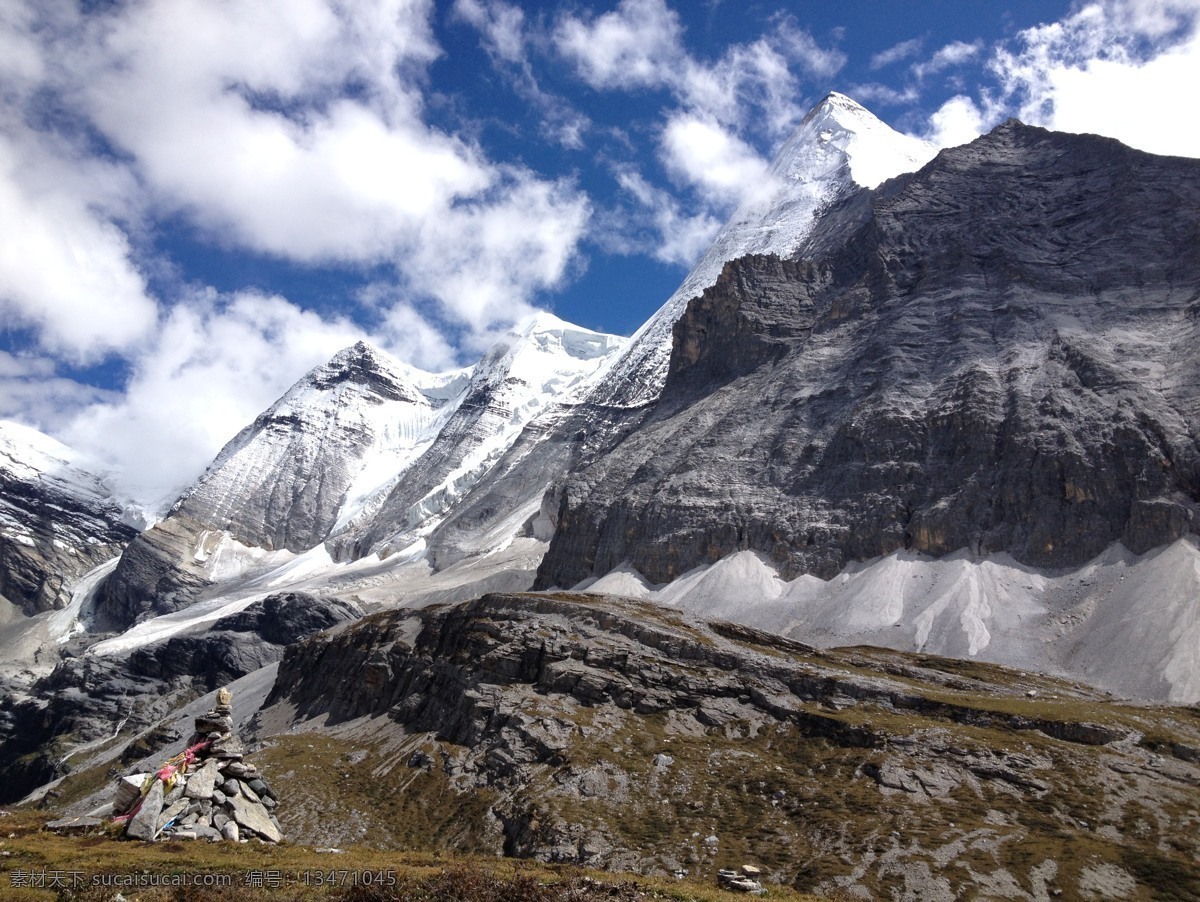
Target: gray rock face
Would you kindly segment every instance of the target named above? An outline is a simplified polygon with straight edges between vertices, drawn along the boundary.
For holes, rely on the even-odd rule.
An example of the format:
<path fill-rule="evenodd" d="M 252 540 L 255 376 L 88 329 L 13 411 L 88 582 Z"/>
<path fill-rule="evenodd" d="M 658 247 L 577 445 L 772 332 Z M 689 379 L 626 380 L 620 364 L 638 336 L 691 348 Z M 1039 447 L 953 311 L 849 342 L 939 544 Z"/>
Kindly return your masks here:
<path fill-rule="evenodd" d="M 70 602 L 69 583 L 117 554 L 137 535 L 137 530 L 121 522 L 122 513 L 99 477 L 70 462 L 70 450 L 31 430 L 8 423 L 0 423 L 0 594 L 28 615 L 64 607 Z"/>
<path fill-rule="evenodd" d="M 361 617 L 363 612 L 355 604 L 334 598 L 298 593 L 281 593 L 253 603 L 241 612 L 218 620 L 207 630 L 199 634 L 174 637 L 136 650 L 129 657 L 127 669 L 138 676 L 167 680 L 186 678 L 208 691 L 280 659 L 283 647 L 339 623 Z"/>
<path fill-rule="evenodd" d="M 414 748 L 406 766 L 423 770 L 439 797 L 486 795 L 493 824 L 475 827 L 508 855 L 669 873 L 683 865 L 711 873 L 720 864 L 764 860 L 772 880 L 828 893 L 836 886 L 808 868 L 812 861 L 838 860 L 842 889 L 857 885 L 879 896 L 898 866 L 937 859 L 962 892 L 983 892 L 993 870 L 1024 873 L 1033 847 L 1041 860 L 1059 855 L 1041 843 L 1061 842 L 1070 857 L 1075 836 L 1110 836 L 1132 797 L 1125 776 L 1137 773 L 1139 803 L 1175 818 L 1163 836 L 1187 835 L 1187 851 L 1171 860 L 1187 871 L 1197 841 L 1186 828 L 1200 771 L 1188 757 L 1164 758 L 1133 726 L 1149 709 L 1114 706 L 1111 732 L 1101 737 L 1078 715 L 1104 705 L 1098 692 L 996 667 L 873 649 L 814 650 L 755 631 L 688 620 L 677 613 L 610 596 L 499 594 L 455 606 L 385 612 L 288 649 L 268 704 L 282 703 L 298 723 L 320 722 L 334 734 L 349 720 L 362 735 L 378 734 L 389 750 Z M 994 834 L 1022 837 L 1019 847 L 997 842 L 987 868 L 968 872 L 946 851 Z M 1197 724 L 1165 708 L 1161 715 L 1189 746 L 1197 738 Z M 1087 806 L 1090 828 L 1063 817 L 1069 805 Z M 1071 861 L 1062 857 L 1064 893 L 1075 885 Z M 1029 678 L 1056 704 L 1031 701 Z M 411 793 L 415 780 L 391 773 Z"/>
<path fill-rule="evenodd" d="M 255 634 L 267 642 L 280 646 L 288 645 L 347 620 L 357 619 L 364 614 L 355 603 L 332 597 L 316 596 L 306 593 L 290 592 L 271 595 L 259 602 L 255 602 L 240 612 L 220 619 L 213 625 L 213 629 Z"/>
<path fill-rule="evenodd" d="M 921 171 L 852 198 L 828 214 L 839 226 L 819 228 L 794 262 L 759 256 L 734 261 L 678 322 L 667 385 L 655 411 L 618 446 L 570 476 L 561 491 L 557 531 L 539 573 L 537 586 L 570 586 L 628 561 L 653 582 L 668 581 L 695 566 L 747 548 L 768 554 L 788 574 L 834 575 L 848 562 L 907 548 L 938 555 L 965 548 L 980 554 L 1005 551 L 1024 563 L 1051 567 L 1081 564 L 1118 540 L 1137 553 L 1194 532 L 1200 495 L 1200 316 L 1200 162 L 1142 154 L 1108 139 L 1051 133 L 1012 121 L 968 146 L 945 151 Z M 849 241 L 828 241 L 848 224 L 858 224 Z"/>
<path fill-rule="evenodd" d="M 163 785 L 160 781 L 155 780 L 142 802 L 141 806 L 129 821 L 125 831 L 127 836 L 147 842 L 153 840 L 157 833 L 158 820 L 163 808 Z"/>
<path fill-rule="evenodd" d="M 364 459 L 389 428 L 401 434 L 389 441 L 417 443 L 419 434 L 456 390 L 454 384 L 420 388 L 402 365 L 360 342 L 305 376 L 277 402 L 228 443 L 201 479 L 177 503 L 168 517 L 134 541 L 107 582 L 96 614 L 102 625 L 124 629 L 146 613 L 163 614 L 188 606 L 209 583 L 203 563 L 212 550 L 204 544 L 225 532 L 243 544 L 269 549 L 307 550 L 323 542 L 335 522 L 347 492 L 364 465 Z"/>
<path fill-rule="evenodd" d="M 95 615 L 97 628 L 109 630 L 122 630 L 135 623 L 140 616 L 149 612 L 164 613 L 186 606 L 210 583 L 195 560 L 195 537 L 202 532 L 202 527 L 184 513 L 178 513 L 162 521 L 140 535 L 126 547 L 116 568 L 105 582 L 96 604 Z"/>
<path fill-rule="evenodd" d="M 216 621 L 210 630 L 174 637 L 137 649 L 125 659 L 90 656 L 65 659 L 50 675 L 34 684 L 29 697 L 0 699 L 0 801 L 14 801 L 55 776 L 55 758 L 44 750 L 55 736 L 89 741 L 111 733 L 114 725 L 125 721 L 128 729 L 151 725 L 188 694 L 206 692 L 281 659 L 286 642 L 294 642 L 335 624 L 363 616 L 360 608 L 343 600 L 286 592 L 252 604 L 238 614 Z M 224 751 L 234 755 L 238 750 L 232 746 Z"/>
<path fill-rule="evenodd" d="M 407 381 L 375 350 L 360 342 L 315 370 L 228 444 L 202 479 L 179 503 L 176 509 L 213 528 L 226 529 L 242 543 L 270 549 L 283 548 L 299 552 L 317 546 L 329 532 L 363 453 L 369 449 L 375 436 L 370 411 L 390 401 L 418 412 L 417 419 L 431 419 L 437 403 Z"/>

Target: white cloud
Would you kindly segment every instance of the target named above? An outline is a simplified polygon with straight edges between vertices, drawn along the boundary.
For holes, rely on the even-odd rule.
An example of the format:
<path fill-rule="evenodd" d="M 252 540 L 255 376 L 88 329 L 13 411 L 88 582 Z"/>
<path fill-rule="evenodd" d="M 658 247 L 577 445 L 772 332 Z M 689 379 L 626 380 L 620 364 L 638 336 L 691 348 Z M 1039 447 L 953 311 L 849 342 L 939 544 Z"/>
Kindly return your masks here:
<path fill-rule="evenodd" d="M 456 0 L 453 9 L 454 15 L 473 26 L 484 35 L 488 52 L 509 63 L 518 63 L 525 59 L 524 12 L 517 6 L 498 0 Z"/>
<path fill-rule="evenodd" d="M 952 67 L 961 65 L 977 57 L 984 46 L 981 40 L 969 43 L 961 41 L 955 41 L 942 47 L 928 60 L 913 65 L 912 70 L 918 80 Z"/>
<path fill-rule="evenodd" d="M 43 347 L 75 363 L 93 363 L 107 353 L 122 350 L 144 338 L 156 321 L 156 304 L 132 259 L 131 243 L 116 221 L 136 215 L 136 184 L 124 167 L 86 154 L 80 136 L 61 126 L 37 130 L 28 126 L 22 116 L 60 60 L 36 35 L 44 26 L 43 16 L 58 14 L 60 5 L 47 4 L 45 11 L 22 3 L 8 3 L 0 11 L 0 235 L 0 314 L 9 324 L 32 329 Z"/>
<path fill-rule="evenodd" d="M 346 320 L 327 321 L 278 297 L 244 292 L 227 298 L 208 291 L 172 309 L 156 339 L 134 360 L 132 376 L 123 396 L 87 406 L 56 433 L 59 438 L 113 467 L 123 486 L 145 504 L 168 502 L 202 472 L 222 446 L 277 398 L 305 371 L 328 360 L 335 352 L 361 338 L 361 330 Z"/>
<path fill-rule="evenodd" d="M 156 323 L 157 307 L 131 257 L 131 248 L 125 234 L 106 214 L 122 191 L 132 188 L 123 170 L 100 161 L 64 157 L 57 143 L 13 126 L 8 137 L 0 134 L 0 263 L 0 312 L 9 323 L 33 327 L 43 347 L 78 363 L 94 362 L 108 352 L 125 350 L 146 338 Z"/>
<path fill-rule="evenodd" d="M 660 88 L 669 90 L 682 107 L 734 129 L 753 128 L 774 140 L 791 130 L 805 111 L 796 105 L 801 93 L 798 72 L 825 80 L 843 67 L 846 58 L 840 51 L 822 47 L 789 16 L 777 16 L 769 33 L 750 43 L 730 45 L 720 58 L 710 62 L 697 59 L 683 46 L 684 31 L 677 15 L 661 0 L 622 0 L 617 9 L 594 18 L 561 16 L 553 37 L 559 53 L 573 62 L 582 78 L 596 89 Z"/>
<path fill-rule="evenodd" d="M 76 16 L 60 3 L 55 15 L 10 17 L 6 40 L 37 49 L 54 65 L 13 64 L 42 94 L 25 91 L 9 118 L 32 117 L 48 95 L 95 127 L 123 156 L 105 165 L 124 174 L 147 215 L 181 216 L 200 227 L 212 242 L 304 263 L 391 264 L 414 295 L 446 301 L 445 316 L 484 333 L 526 312 L 532 295 L 559 283 L 573 254 L 563 239 L 578 240 L 585 199 L 567 182 L 545 182 L 529 169 L 494 164 L 478 146 L 431 127 L 422 119 L 424 68 L 439 52 L 430 32 L 431 0 L 291 0 L 285 3 L 213 3 L 206 0 L 140 0 Z M 70 246 L 102 243 L 110 280 L 130 274 L 111 264 L 128 258 L 128 243 L 111 218 L 99 217 L 89 235 L 68 235 Z M 498 284 L 474 287 L 494 299 L 484 304 L 444 290 L 443 272 L 457 261 L 470 265 L 446 275 L 458 284 L 498 273 Z M 514 52 L 520 24 L 511 7 L 497 4 L 492 33 L 502 53 Z M 515 229 L 550 240 L 544 249 L 522 242 L 518 258 L 496 261 L 507 244 L 491 237 L 500 229 Z M 507 195 L 539 198 L 524 220 Z M 425 264 L 442 251 L 429 240 L 453 244 L 440 270 Z M 563 140 L 577 140 L 581 123 L 562 118 Z M 110 286 L 112 295 L 136 295 L 139 284 L 127 278 L 128 285 Z M 74 203 L 91 212 L 92 202 L 73 193 Z"/>
<path fill-rule="evenodd" d="M 875 103 L 881 103 L 897 105 L 914 103 L 920 99 L 920 90 L 915 86 L 910 84 L 900 88 L 878 83 L 856 84 L 849 90 L 849 94 L 857 101 L 868 106 Z"/>
<path fill-rule="evenodd" d="M 591 86 L 597 88 L 629 88 L 667 85 L 674 80 L 683 56 L 681 41 L 682 27 L 676 14 L 668 8 L 663 0 L 622 0 L 617 9 L 587 21 L 569 15 L 560 20 L 555 36 L 559 51 L 575 62 L 580 73 Z"/>
<path fill-rule="evenodd" d="M 421 238 L 406 261 L 405 272 L 458 319 L 480 328 L 519 319 L 533 310 L 526 299 L 536 290 L 558 286 L 566 277 L 590 214 L 590 203 L 568 183 L 515 178 L 481 204 L 456 206 L 421 222 Z"/>
<path fill-rule="evenodd" d="M 119 396 L 114 392 L 101 390 L 58 375 L 55 361 L 45 357 L 31 354 L 14 355 L 0 350 L 0 419 L 12 419 L 50 433 L 61 429 L 83 409 L 103 401 L 111 402 Z"/>
<path fill-rule="evenodd" d="M 691 214 L 685 212 L 677 199 L 668 192 L 651 184 L 636 170 L 625 166 L 615 172 L 619 186 L 637 202 L 640 211 L 613 231 L 618 235 L 633 234 L 637 238 L 628 244 L 613 245 L 610 249 L 618 253 L 645 253 L 645 244 L 639 232 L 643 229 L 653 230 L 655 242 L 653 256 L 661 262 L 692 267 L 709 246 L 721 227 L 722 221 L 704 210 Z"/>
<path fill-rule="evenodd" d="M 389 304 L 383 323 L 375 331 L 383 338 L 386 348 L 401 360 L 428 371 L 441 372 L 454 368 L 456 361 L 456 352 L 439 330 L 425 319 L 415 308 L 403 302 Z"/>
<path fill-rule="evenodd" d="M 920 37 L 900 42 L 887 49 L 872 56 L 870 63 L 870 69 L 876 70 L 914 56 L 920 52 L 923 46 L 923 41 Z"/>
<path fill-rule="evenodd" d="M 1003 86 L 1003 103 L 1025 122 L 1068 131 L 1097 133 L 1115 137 L 1132 146 L 1158 153 L 1200 156 L 1200 135 L 1192 117 L 1181 110 L 1179 101 L 1200 79 L 1200 4 L 1194 0 L 1108 0 L 1086 4 L 1060 22 L 1022 31 L 1016 50 L 1001 48 L 991 63 Z"/>
<path fill-rule="evenodd" d="M 967 141 L 1012 115 L 1027 123 L 1064 131 L 1103 134 L 1149 152 L 1200 157 L 1200 133 L 1190 112 L 1181 108 L 1180 98 L 1189 95 L 1200 78 L 1200 0 L 1099 0 L 1079 5 L 1064 19 L 1024 30 L 1011 43 L 995 47 L 986 65 L 999 81 L 998 90 L 981 89 L 974 98 L 960 93 L 944 103 L 929 121 L 928 138 L 944 146 Z"/>
<path fill-rule="evenodd" d="M 674 176 L 695 187 L 707 198 L 718 204 L 733 205 L 754 191 L 765 179 L 768 163 L 749 145 L 710 120 L 687 114 L 679 114 L 671 117 L 663 131 L 662 150 L 665 163 Z"/>
<path fill-rule="evenodd" d="M 535 29 L 532 38 L 527 33 L 525 14 L 522 9 L 504 0 L 456 0 L 453 10 L 455 18 L 472 26 L 480 32 L 483 46 L 491 58 L 494 68 L 510 81 L 515 92 L 542 116 L 540 135 L 570 150 L 584 149 L 584 135 L 591 127 L 591 121 L 562 97 L 543 89 L 535 76 L 527 51 L 528 43 L 543 44 L 548 40 L 542 29 Z"/>
<path fill-rule="evenodd" d="M 604 215 L 607 222 L 626 218 L 638 235 L 652 234 L 655 257 L 666 262 L 691 265 L 701 254 L 727 215 L 761 187 L 769 164 L 763 153 L 793 131 L 805 112 L 802 77 L 826 80 L 846 63 L 841 51 L 822 47 L 788 15 L 775 16 L 768 31 L 755 41 L 729 45 L 717 59 L 699 59 L 686 48 L 681 20 L 663 0 L 622 0 L 615 9 L 601 15 L 560 15 L 551 40 L 589 86 L 601 90 L 659 89 L 671 97 L 663 109 L 664 124 L 657 136 L 659 162 L 680 191 L 677 197 L 648 183 L 641 175 L 631 179 L 632 166 L 618 173 L 618 183 L 639 203 L 637 213 L 610 211 Z M 609 239 L 606 245 L 623 250 L 623 243 Z"/>
<path fill-rule="evenodd" d="M 1094 60 L 1082 67 L 1063 67 L 1050 74 L 1049 89 L 1053 105 L 1047 124 L 1056 129 L 1074 132 L 1097 132 L 1117 138 L 1127 144 L 1156 153 L 1199 157 L 1200 153 L 1200 132 L 1194 119 L 1180 112 L 1180 92 L 1200 78 L 1200 36 L 1141 65 L 1108 60 Z"/>
<path fill-rule="evenodd" d="M 967 143 L 978 137 L 985 129 L 985 115 L 971 98 L 963 95 L 956 95 L 948 100 L 930 117 L 929 128 L 926 138 L 938 147 L 952 147 Z"/>

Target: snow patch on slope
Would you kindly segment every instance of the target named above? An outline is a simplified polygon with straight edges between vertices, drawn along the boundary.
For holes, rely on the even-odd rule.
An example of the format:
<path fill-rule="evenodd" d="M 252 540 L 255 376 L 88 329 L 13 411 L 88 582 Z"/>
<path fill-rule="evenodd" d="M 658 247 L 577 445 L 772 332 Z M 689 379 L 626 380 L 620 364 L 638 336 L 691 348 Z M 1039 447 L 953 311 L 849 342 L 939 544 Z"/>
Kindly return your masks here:
<path fill-rule="evenodd" d="M 119 507 L 98 466 L 92 459 L 37 430 L 12 421 L 0 420 L 0 471 L 17 481 L 44 484 L 57 494 L 71 497 L 92 508 Z M 4 516 L 4 507 L 0 504 L 0 524 L 11 539 L 27 544 L 33 544 L 32 537 L 21 523 Z"/>
<path fill-rule="evenodd" d="M 427 536 L 462 498 L 472 490 L 512 446 L 529 423 L 552 409 L 579 402 L 596 378 L 627 343 L 624 338 L 579 328 L 544 311 L 531 316 L 476 364 L 459 403 L 482 409 L 468 431 L 459 433 L 449 418 L 439 426 L 421 454 L 440 443 L 454 446 L 448 450 L 453 467 L 428 485 L 423 496 L 403 511 L 390 538 L 372 543 L 371 550 L 387 554 L 410 543 L 412 534 Z M 347 508 L 331 536 L 336 544 L 341 536 L 370 528 L 374 515 L 387 505 L 386 497 L 378 497 L 377 505 L 359 510 Z M 417 454 L 402 476 L 410 484 L 421 484 L 425 477 L 422 458 Z M 477 551 L 493 550 L 513 538 L 518 527 L 536 511 L 523 511 L 510 536 L 489 535 L 489 547 Z"/>
<path fill-rule="evenodd" d="M 1123 695 L 1187 704 L 1200 701 L 1200 549 L 1185 539 L 1138 557 L 1117 545 L 1083 567 L 1067 573 L 1046 573 L 1020 564 L 1005 554 L 978 559 L 964 551 L 937 559 L 905 551 L 849 567 L 828 582 L 807 575 L 785 583 L 769 560 L 754 552 L 739 552 L 708 566 L 697 568 L 668 584 L 653 587 L 628 565 L 576 588 L 582 591 L 629 595 L 686 610 L 703 618 L 729 620 L 824 647 L 864 644 L 963 658 L 975 658 L 1014 667 L 1068 675 Z"/>

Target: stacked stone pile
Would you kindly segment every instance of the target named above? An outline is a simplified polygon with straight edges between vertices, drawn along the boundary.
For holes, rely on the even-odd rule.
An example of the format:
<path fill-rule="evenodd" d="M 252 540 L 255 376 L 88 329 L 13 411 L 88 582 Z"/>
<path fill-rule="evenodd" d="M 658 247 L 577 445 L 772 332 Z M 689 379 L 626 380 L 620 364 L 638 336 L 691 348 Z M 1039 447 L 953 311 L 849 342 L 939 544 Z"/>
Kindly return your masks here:
<path fill-rule="evenodd" d="M 718 870 L 718 885 L 722 888 L 734 892 L 740 892 L 755 895 L 763 895 L 765 891 L 761 883 L 761 869 L 753 865 L 743 865 L 740 870 L 722 869 Z"/>
<path fill-rule="evenodd" d="M 244 761 L 244 749 L 234 733 L 230 692 L 221 689 L 214 709 L 195 719 L 195 732 L 183 753 L 171 759 L 155 773 L 129 776 L 121 780 L 114 803 L 115 821 L 129 838 L 151 841 L 159 839 L 200 839 L 237 841 L 254 837 L 277 844 L 283 837 L 274 811 L 278 803 L 275 794 L 254 765 Z"/>

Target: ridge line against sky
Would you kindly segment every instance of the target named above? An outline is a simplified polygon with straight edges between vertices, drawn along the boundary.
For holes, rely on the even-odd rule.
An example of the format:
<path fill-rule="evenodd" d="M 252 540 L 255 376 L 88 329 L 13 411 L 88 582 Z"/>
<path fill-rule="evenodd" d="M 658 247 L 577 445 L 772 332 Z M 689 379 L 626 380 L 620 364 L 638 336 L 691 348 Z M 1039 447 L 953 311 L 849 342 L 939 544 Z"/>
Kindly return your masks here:
<path fill-rule="evenodd" d="M 310 368 L 363 336 L 419 368 L 440 369 L 472 362 L 497 335 L 539 307 L 588 327 L 629 335 L 670 295 L 812 104 L 833 89 L 849 95 L 899 130 L 947 146 L 969 140 L 1009 116 L 1052 128 L 1106 134 L 1148 151 L 1200 157 L 1200 113 L 1182 102 L 1200 81 L 1200 0 L 1116 0 L 905 5 L 901 13 L 865 0 L 836 4 L 643 0 L 538 4 L 490 0 L 8 0 L 0 18 L 0 415 L 46 430 L 111 470 L 119 486 L 150 506 L 168 499 L 194 478 L 228 439 Z"/>

